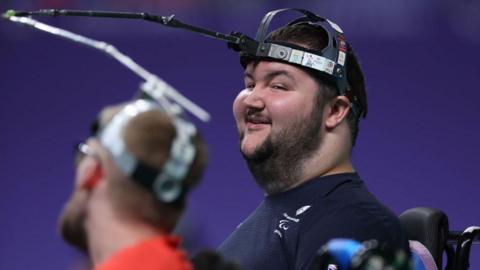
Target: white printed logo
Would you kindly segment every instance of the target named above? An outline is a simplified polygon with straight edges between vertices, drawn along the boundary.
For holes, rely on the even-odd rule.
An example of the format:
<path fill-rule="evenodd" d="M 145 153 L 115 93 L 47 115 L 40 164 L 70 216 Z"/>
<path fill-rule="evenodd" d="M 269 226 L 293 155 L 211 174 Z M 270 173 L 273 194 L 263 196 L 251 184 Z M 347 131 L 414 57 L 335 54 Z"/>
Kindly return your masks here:
<path fill-rule="evenodd" d="M 291 226 L 289 226 L 291 222 L 298 223 L 300 222 L 300 219 L 289 216 L 287 213 L 283 213 L 283 215 L 284 219 L 279 220 L 278 228 L 273 231 L 276 234 L 281 238 L 283 238 L 283 232 L 286 232 L 289 228 Z M 296 210 L 296 212 L 295 217 L 296 217 L 302 214 L 308 210 L 311 206 L 310 205 L 306 205 Z"/>

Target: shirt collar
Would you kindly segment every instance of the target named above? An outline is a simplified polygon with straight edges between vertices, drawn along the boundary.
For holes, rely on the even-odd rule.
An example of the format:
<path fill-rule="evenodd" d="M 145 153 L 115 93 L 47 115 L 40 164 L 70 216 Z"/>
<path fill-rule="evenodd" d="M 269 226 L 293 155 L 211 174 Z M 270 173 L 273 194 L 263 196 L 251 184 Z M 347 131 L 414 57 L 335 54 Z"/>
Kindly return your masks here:
<path fill-rule="evenodd" d="M 362 182 L 359 175 L 355 172 L 351 173 L 343 173 L 317 177 L 313 178 L 298 186 L 284 192 L 266 196 L 265 201 L 270 201 L 274 202 L 283 201 L 289 201 L 298 198 L 306 196 L 311 192 L 315 193 L 315 196 L 322 195 L 320 196 L 324 197 L 333 191 L 337 187 L 347 182 L 354 181 Z"/>

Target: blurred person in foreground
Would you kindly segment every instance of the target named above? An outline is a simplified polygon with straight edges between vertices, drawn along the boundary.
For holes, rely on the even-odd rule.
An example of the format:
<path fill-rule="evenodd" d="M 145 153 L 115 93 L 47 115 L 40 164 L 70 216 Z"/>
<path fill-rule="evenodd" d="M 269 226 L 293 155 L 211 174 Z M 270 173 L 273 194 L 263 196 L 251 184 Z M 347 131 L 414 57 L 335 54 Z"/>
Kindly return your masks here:
<path fill-rule="evenodd" d="M 249 169 L 259 186 L 265 193 L 264 199 L 253 213 L 244 220 L 219 247 L 219 251 L 228 259 L 238 262 L 246 269 L 253 270 L 274 269 L 278 270 L 309 269 L 317 250 L 332 238 L 348 238 L 360 241 L 375 239 L 385 247 L 409 253 L 408 239 L 397 217 L 371 194 L 352 164 L 351 154 L 357 138 L 359 121 L 367 112 L 367 100 L 363 74 L 357 59 L 339 26 L 312 13 L 304 12 L 306 16 L 274 31 L 261 41 L 262 27 L 273 19 L 270 12 L 264 19 L 257 35 L 258 50 L 239 49 L 244 72 L 245 89 L 240 92 L 233 103 L 233 109 L 240 140 L 240 149 Z"/>
<path fill-rule="evenodd" d="M 206 146 L 191 122 L 169 115 L 155 103 L 151 101 L 139 99 L 129 103 L 105 108 L 100 114 L 94 132 L 94 136 L 78 146 L 76 160 L 76 178 L 73 192 L 60 217 L 60 231 L 66 242 L 88 253 L 95 270 L 124 269 L 148 269 L 190 270 L 192 266 L 184 252 L 178 247 L 180 238 L 171 234 L 185 207 L 187 198 L 187 192 L 197 184 L 202 173 L 206 162 Z"/>

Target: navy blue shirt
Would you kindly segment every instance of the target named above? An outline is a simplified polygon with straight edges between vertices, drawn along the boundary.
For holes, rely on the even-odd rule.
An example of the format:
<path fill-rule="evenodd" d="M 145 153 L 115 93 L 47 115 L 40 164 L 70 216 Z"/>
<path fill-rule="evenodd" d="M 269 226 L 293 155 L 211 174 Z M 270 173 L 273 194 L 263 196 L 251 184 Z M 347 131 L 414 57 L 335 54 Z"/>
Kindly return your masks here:
<path fill-rule="evenodd" d="M 227 259 L 237 262 L 246 270 L 257 270 L 274 269 L 279 270 L 308 269 L 317 250 L 332 238 L 348 238 L 360 241 L 375 239 L 393 249 L 402 249 L 408 252 L 408 239 L 401 226 L 397 216 L 384 206 L 368 191 L 363 182 L 355 172 L 326 176 L 311 180 L 300 186 L 283 193 L 267 196 L 258 207 L 219 247 L 219 252 Z"/>

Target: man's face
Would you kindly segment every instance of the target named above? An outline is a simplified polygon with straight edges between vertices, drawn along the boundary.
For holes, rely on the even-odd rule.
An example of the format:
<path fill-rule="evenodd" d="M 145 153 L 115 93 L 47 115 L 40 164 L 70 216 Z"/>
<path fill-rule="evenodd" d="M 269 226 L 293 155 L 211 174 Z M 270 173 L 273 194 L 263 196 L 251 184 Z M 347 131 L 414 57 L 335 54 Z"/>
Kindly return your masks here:
<path fill-rule="evenodd" d="M 65 241 L 74 246 L 84 251 L 87 251 L 87 239 L 85 225 L 87 203 L 89 195 L 85 189 L 81 187 L 82 180 L 85 176 L 86 167 L 90 166 L 92 161 L 82 156 L 80 156 L 76 162 L 76 177 L 74 189 L 69 200 L 65 205 L 59 219 L 60 232 Z"/>
<path fill-rule="evenodd" d="M 246 89 L 240 92 L 233 104 L 233 109 L 237 126 L 240 136 L 240 149 L 257 181 L 268 193 L 281 191 L 291 185 L 300 172 L 301 168 L 301 162 L 311 154 L 319 147 L 321 139 L 322 119 L 322 104 L 317 104 L 318 98 L 319 85 L 312 77 L 302 70 L 294 66 L 277 62 L 261 61 L 256 65 L 250 62 L 245 71 L 245 81 Z M 271 183 L 269 178 L 276 178 L 275 182 Z"/>

